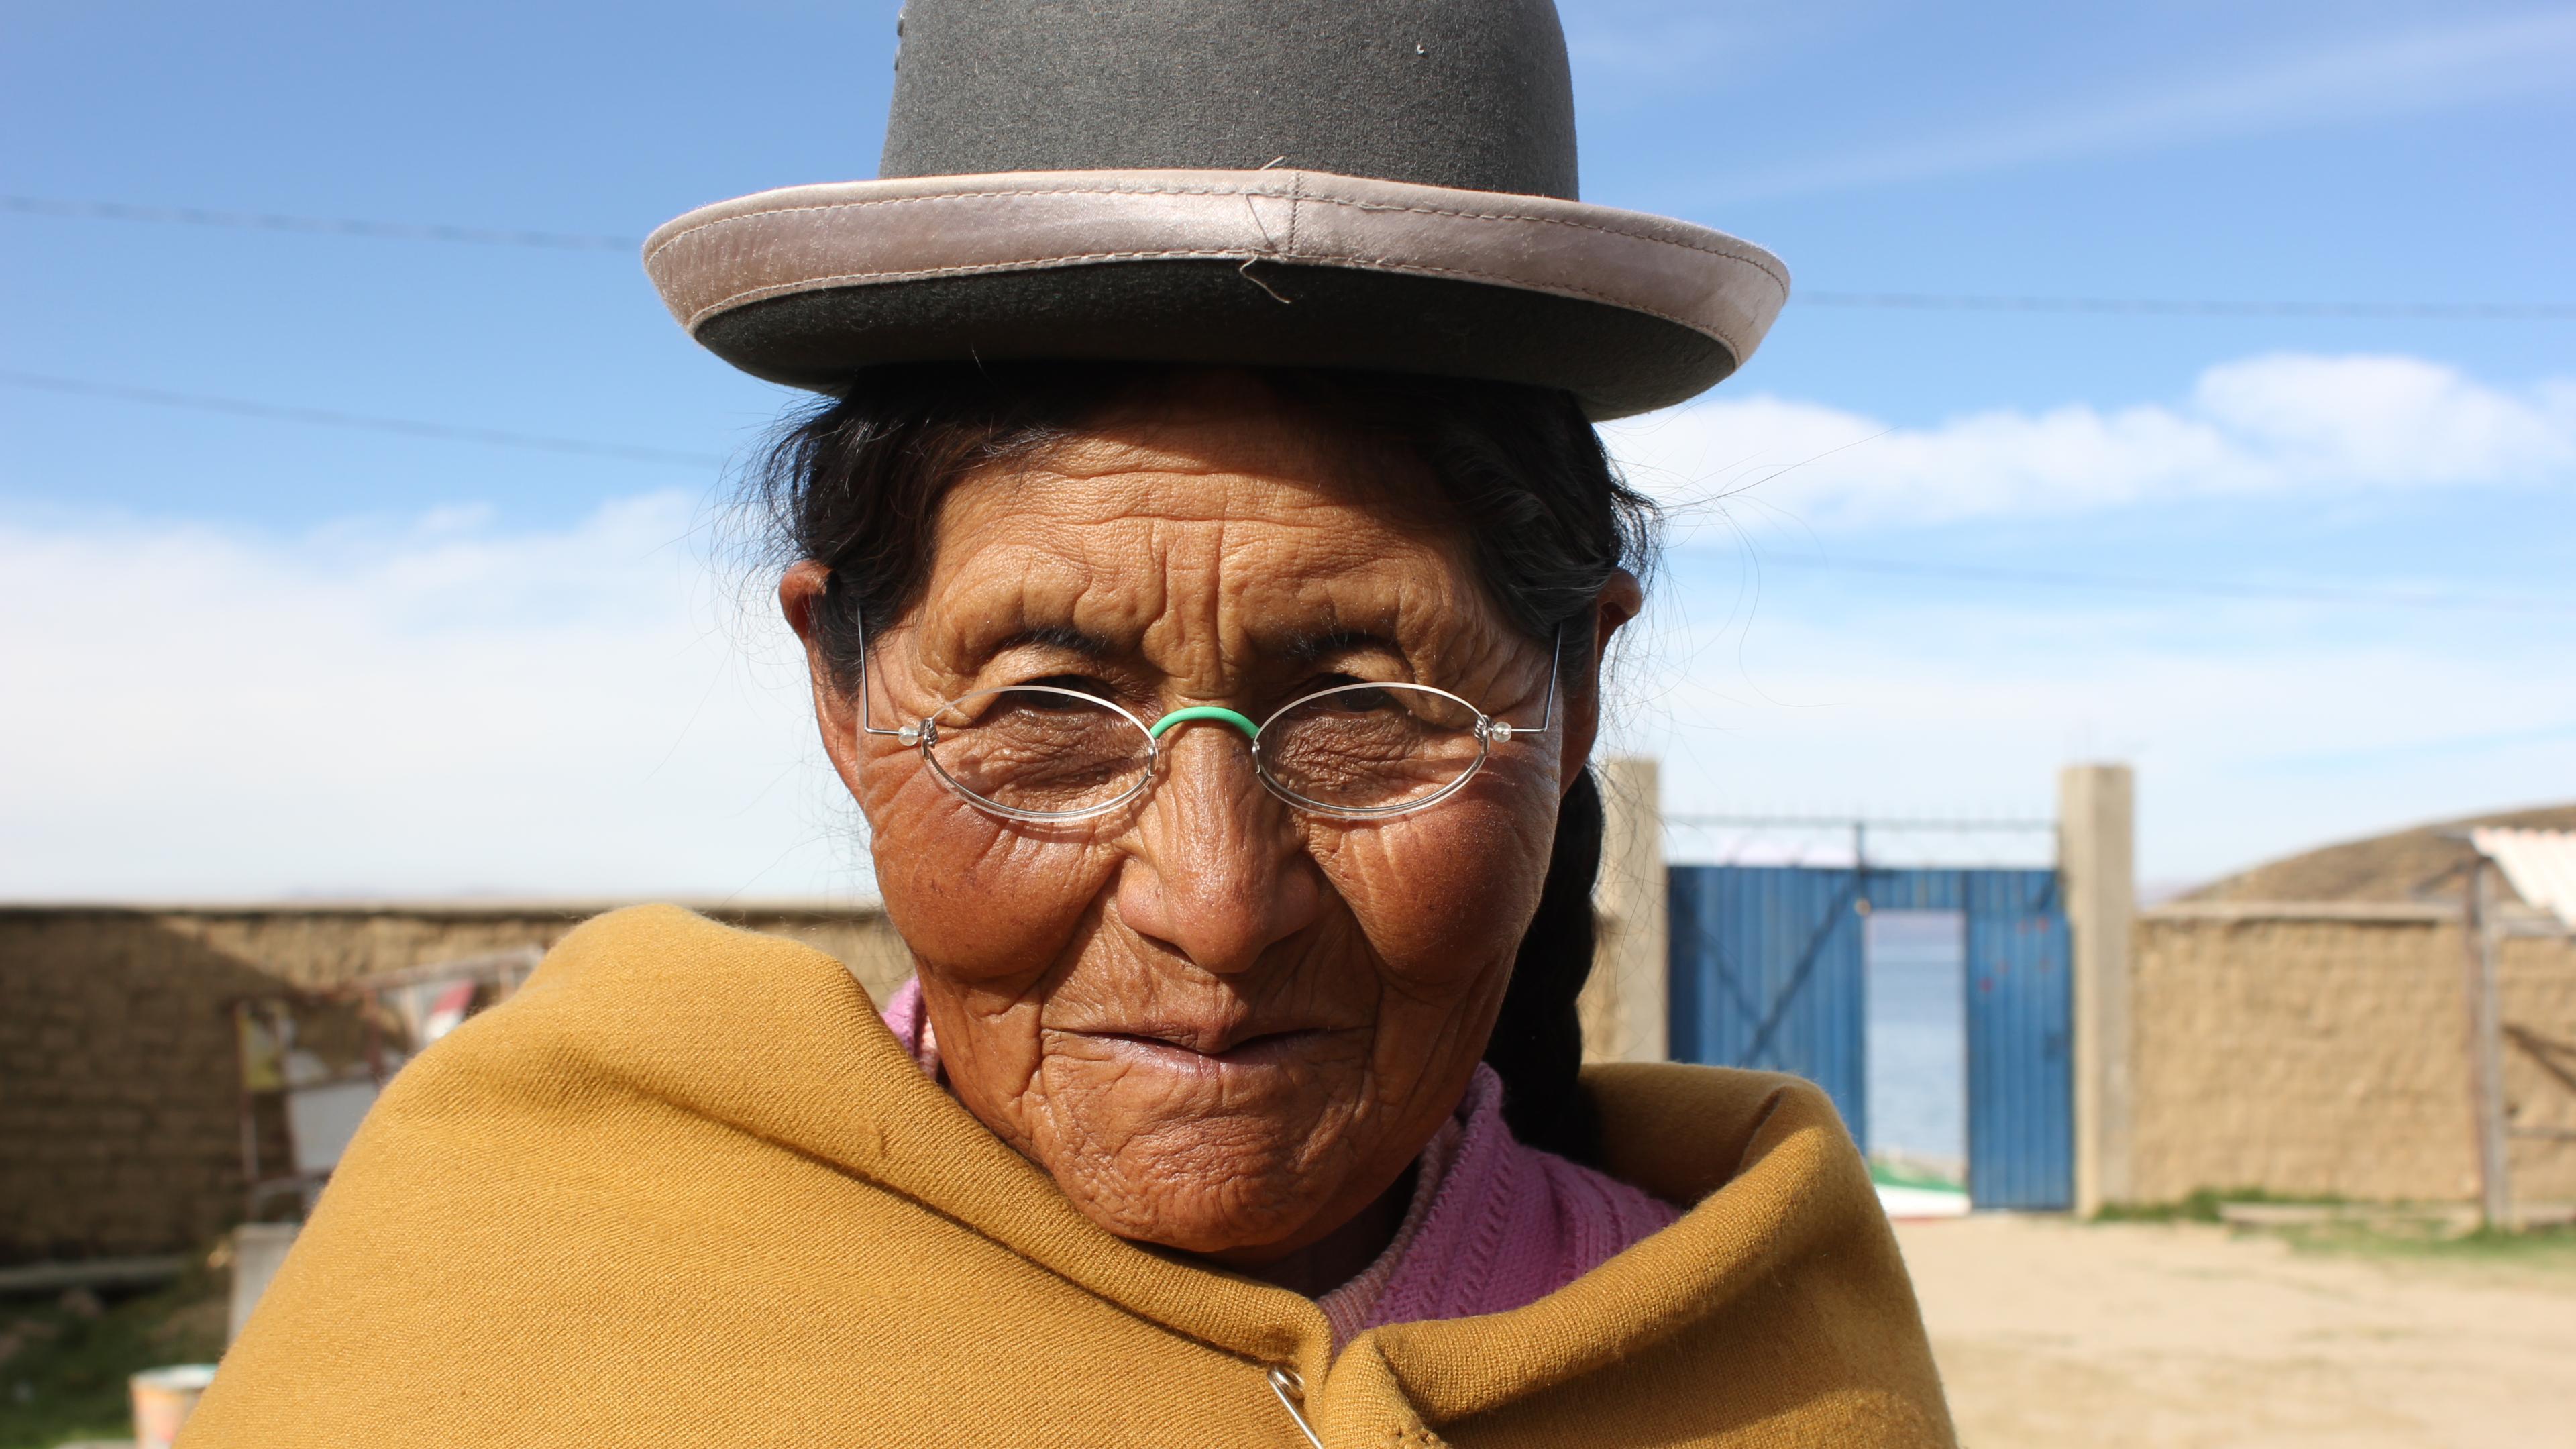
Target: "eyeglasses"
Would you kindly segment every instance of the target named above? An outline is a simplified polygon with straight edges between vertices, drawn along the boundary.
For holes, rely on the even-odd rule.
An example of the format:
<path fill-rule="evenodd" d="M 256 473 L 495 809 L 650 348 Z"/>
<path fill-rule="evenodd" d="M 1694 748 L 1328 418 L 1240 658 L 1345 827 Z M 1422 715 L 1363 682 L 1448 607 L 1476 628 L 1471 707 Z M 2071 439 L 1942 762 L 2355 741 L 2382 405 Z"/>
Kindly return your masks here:
<path fill-rule="evenodd" d="M 1536 726 L 1519 727 L 1487 715 L 1454 693 L 1415 683 L 1357 683 L 1320 690 L 1291 701 L 1259 724 L 1233 709 L 1200 705 L 1173 711 L 1150 724 L 1108 698 L 1057 686 L 1032 684 L 975 692 L 948 701 L 926 717 L 891 730 L 868 723 L 867 639 L 860 639 L 861 733 L 892 737 L 917 750 L 932 773 L 968 803 L 1003 818 L 1040 822 L 1078 821 L 1118 810 L 1149 789 L 1169 733 L 1196 720 L 1230 725 L 1248 737 L 1256 772 L 1267 789 L 1296 809 L 1339 818 L 1379 818 L 1421 809 L 1455 794 L 1482 768 L 1495 746 L 1551 729 L 1563 632 L 1554 641 L 1543 717 Z"/>

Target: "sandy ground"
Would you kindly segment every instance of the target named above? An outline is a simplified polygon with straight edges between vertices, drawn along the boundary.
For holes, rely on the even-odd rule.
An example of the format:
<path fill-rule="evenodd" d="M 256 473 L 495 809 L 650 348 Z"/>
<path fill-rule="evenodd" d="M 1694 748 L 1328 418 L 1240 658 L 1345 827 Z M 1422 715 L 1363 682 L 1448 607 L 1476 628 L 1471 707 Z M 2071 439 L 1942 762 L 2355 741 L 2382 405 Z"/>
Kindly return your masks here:
<path fill-rule="evenodd" d="M 1897 1226 L 1966 1449 L 2083 1445 L 2109 1449 L 2221 1446 L 2407 1446 L 2576 1446 L 2576 1273 L 2563 1268 L 2300 1253 L 2279 1240 L 2195 1225 L 2078 1225 L 2060 1219 L 1995 1215 Z"/>

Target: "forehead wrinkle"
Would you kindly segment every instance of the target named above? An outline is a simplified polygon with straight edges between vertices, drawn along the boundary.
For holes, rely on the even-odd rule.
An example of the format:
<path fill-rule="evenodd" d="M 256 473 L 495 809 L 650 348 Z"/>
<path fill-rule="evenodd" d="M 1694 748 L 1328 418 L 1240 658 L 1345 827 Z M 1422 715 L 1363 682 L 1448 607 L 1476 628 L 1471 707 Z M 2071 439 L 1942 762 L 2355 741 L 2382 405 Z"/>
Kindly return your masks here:
<path fill-rule="evenodd" d="M 1123 472 L 1192 474 L 1249 473 L 1276 479 L 1295 479 L 1355 502 L 1367 485 L 1348 440 L 1301 407 L 1266 389 L 1219 386 L 1199 388 L 1195 394 L 1115 407 L 1094 418 L 1081 432 L 1060 440 L 1019 464 L 1023 472 L 1046 470 L 1073 477 L 1094 477 Z"/>
<path fill-rule="evenodd" d="M 952 493 L 941 523 L 931 603 L 950 646 L 967 652 L 1023 629 L 1068 621 L 1117 645 L 1133 641 L 1158 670 L 1217 689 L 1264 663 L 1295 639 L 1336 631 L 1385 637 L 1425 673 L 1447 674 L 1496 652 L 1492 613 L 1455 540 L 1354 500 L 1338 487 L 1215 468 L 1133 467 L 1135 449 L 1123 445 L 1094 449 L 1091 459 L 1053 456 L 1038 474 L 972 480 Z"/>
<path fill-rule="evenodd" d="M 1338 518 L 1361 517 L 1394 531 L 1393 510 L 1343 481 L 1310 475 L 1228 467 L 1120 466 L 1077 472 L 1048 463 L 1008 476 L 982 476 L 961 485 L 951 496 L 975 495 L 983 508 L 1019 509 L 1042 503 L 1081 514 L 1088 524 L 1148 514 L 1178 522 L 1217 522 L 1257 516 L 1292 527 L 1295 515 L 1325 513 Z"/>
<path fill-rule="evenodd" d="M 1062 550 L 1037 539 L 1001 537 L 967 538 L 947 538 L 915 618 L 925 660 L 946 671 L 971 667 L 972 657 L 1018 631 L 1065 622 L 1076 611 L 1044 608 L 1043 601 L 1056 597 L 1076 600 L 1087 590 L 1087 573 Z"/>
<path fill-rule="evenodd" d="M 1148 629 L 1148 643 L 1170 657 L 1190 659 L 1214 681 L 1235 681 L 1270 664 L 1306 662 L 1297 646 L 1320 635 L 1361 634 L 1386 639 L 1409 657 L 1440 651 L 1442 636 L 1462 623 L 1453 564 L 1439 550 L 1380 527 L 1348 528 L 1321 521 L 1309 528 L 1264 517 L 1161 526 L 1162 543 L 1152 555 L 1162 562 L 1168 606 Z"/>

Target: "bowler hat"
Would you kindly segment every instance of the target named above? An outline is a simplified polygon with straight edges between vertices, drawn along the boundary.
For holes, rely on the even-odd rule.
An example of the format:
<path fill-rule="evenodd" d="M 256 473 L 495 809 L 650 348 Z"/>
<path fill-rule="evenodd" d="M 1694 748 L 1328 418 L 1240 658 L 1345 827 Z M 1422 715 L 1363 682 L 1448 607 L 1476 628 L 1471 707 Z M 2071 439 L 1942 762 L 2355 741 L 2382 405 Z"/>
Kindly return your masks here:
<path fill-rule="evenodd" d="M 1727 376 L 1750 355 L 1787 297 L 1786 270 L 1764 249 L 1698 225 L 1579 201 L 1571 80 L 1552 0 L 911 0 L 898 20 L 897 76 L 879 179 L 770 190 L 692 211 L 652 233 L 644 260 L 667 305 L 697 341 L 756 377 L 836 394 L 869 367 L 937 359 L 1079 358 L 1364 368 L 1527 383 L 1569 390 L 1599 419 L 1685 400 Z"/>

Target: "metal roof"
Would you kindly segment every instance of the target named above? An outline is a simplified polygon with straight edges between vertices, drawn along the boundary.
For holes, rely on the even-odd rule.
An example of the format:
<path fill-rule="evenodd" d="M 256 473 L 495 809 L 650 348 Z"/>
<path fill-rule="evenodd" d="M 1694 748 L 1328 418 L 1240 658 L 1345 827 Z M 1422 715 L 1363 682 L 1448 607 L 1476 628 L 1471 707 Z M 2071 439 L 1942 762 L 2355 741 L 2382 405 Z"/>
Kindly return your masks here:
<path fill-rule="evenodd" d="M 2476 828 L 2468 832 L 2472 845 L 2482 855 L 2495 863 L 2524 902 L 2549 912 L 2572 931 L 2576 931 L 2576 832 L 2528 829 Z"/>

